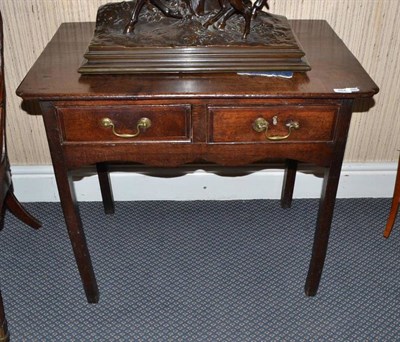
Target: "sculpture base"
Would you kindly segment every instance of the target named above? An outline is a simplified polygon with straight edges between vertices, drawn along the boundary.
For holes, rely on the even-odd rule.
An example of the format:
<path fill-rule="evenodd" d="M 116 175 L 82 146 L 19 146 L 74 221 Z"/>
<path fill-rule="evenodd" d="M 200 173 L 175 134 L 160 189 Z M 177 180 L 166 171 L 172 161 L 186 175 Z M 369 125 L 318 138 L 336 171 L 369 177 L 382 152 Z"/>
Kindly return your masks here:
<path fill-rule="evenodd" d="M 261 12 L 252 20 L 250 33 L 246 40 L 242 39 L 244 20 L 242 16 L 236 15 L 227 21 L 224 31 L 213 27 L 204 28 L 204 24 L 217 10 L 212 11 L 205 15 L 181 19 L 166 18 L 156 9 L 152 7 L 144 8 L 133 33 L 123 34 L 124 29 L 130 18 L 130 14 L 135 2 L 125 2 L 108 4 L 100 8 L 98 13 L 95 34 L 84 56 L 86 60 L 78 71 L 84 74 L 164 73 L 187 72 L 239 72 L 262 71 L 307 71 L 311 69 L 305 58 L 305 54 L 293 32 L 286 17 Z"/>

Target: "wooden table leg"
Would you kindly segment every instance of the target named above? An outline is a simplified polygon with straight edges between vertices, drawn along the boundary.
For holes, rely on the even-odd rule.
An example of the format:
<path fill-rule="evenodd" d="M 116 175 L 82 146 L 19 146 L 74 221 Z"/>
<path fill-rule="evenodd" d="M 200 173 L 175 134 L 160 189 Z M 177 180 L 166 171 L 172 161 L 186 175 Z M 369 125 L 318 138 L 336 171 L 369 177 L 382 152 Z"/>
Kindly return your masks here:
<path fill-rule="evenodd" d="M 99 292 L 91 260 L 86 241 L 85 235 L 83 230 L 78 207 L 75 195 L 72 178 L 64 168 L 58 167 L 55 167 L 56 172 L 55 173 L 62 207 L 69 236 L 80 275 L 86 295 L 88 303 L 97 303 L 99 299 Z"/>
<path fill-rule="evenodd" d="M 345 100 L 342 105 L 336 126 L 335 141 L 335 146 L 332 155 L 333 157 L 329 165 L 325 169 L 322 191 L 320 200 L 313 245 L 312 254 L 310 262 L 309 269 L 305 285 L 305 292 L 307 296 L 313 296 L 317 293 L 324 265 L 328 244 L 336 197 L 346 143 L 347 136 L 351 118 L 353 101 L 351 100 Z"/>
<path fill-rule="evenodd" d="M 307 296 L 312 296 L 316 295 L 320 281 L 326 255 L 328 244 L 335 203 L 341 168 L 340 165 L 325 171 L 322 193 L 320 201 L 313 246 L 310 264 L 305 286 L 305 292 Z"/>
<path fill-rule="evenodd" d="M 109 172 L 109 171 L 108 167 L 106 163 L 98 163 L 96 165 L 99 181 L 101 191 L 104 210 L 105 214 L 114 214 L 115 211 L 113 195 Z"/>
<path fill-rule="evenodd" d="M 60 138 L 61 134 L 57 119 L 57 114 L 50 103 L 45 103 L 41 105 L 51 156 L 61 204 L 70 240 L 86 296 L 89 303 L 97 303 L 99 299 L 99 293 L 97 284 L 81 221 L 72 178 L 68 170 L 67 164 L 64 155 L 63 147 L 60 143 Z"/>
<path fill-rule="evenodd" d="M 1 294 L 1 290 L 0 292 L 0 342 L 8 342 L 9 340 L 9 336 L 6 318 L 5 319 L 5 314 L 4 309 L 3 302 Z"/>
<path fill-rule="evenodd" d="M 386 227 L 383 234 L 385 238 L 389 237 L 394 225 L 398 211 L 400 200 L 400 159 L 399 157 L 397 172 L 394 191 L 391 207 L 388 219 L 386 225 Z"/>
<path fill-rule="evenodd" d="M 290 208 L 292 203 L 294 187 L 297 169 L 298 163 L 297 161 L 289 159 L 287 159 L 286 162 L 286 166 L 285 170 L 282 190 L 281 199 L 281 207 L 284 208 Z"/>

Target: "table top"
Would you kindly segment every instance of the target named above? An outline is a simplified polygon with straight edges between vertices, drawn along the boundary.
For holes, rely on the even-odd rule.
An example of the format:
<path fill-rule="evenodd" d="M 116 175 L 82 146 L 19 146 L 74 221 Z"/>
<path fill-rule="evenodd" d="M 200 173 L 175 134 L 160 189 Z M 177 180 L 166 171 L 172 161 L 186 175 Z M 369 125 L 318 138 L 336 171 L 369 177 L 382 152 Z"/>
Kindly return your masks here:
<path fill-rule="evenodd" d="M 31 69 L 17 90 L 17 94 L 26 100 L 71 100 L 118 99 L 122 100 L 168 98 L 334 98 L 348 98 L 371 97 L 379 91 L 378 87 L 326 21 L 318 20 L 293 20 L 289 21 L 303 48 L 312 70 L 306 73 L 295 73 L 291 79 L 275 78 L 256 76 L 243 76 L 233 73 L 215 74 L 211 73 L 201 74 L 164 74 L 120 75 L 81 75 L 77 71 L 83 61 L 83 56 L 93 35 L 95 23 L 63 23 L 55 35 Z M 334 89 L 350 88 L 359 87 L 359 92 L 349 93 L 336 93 Z"/>

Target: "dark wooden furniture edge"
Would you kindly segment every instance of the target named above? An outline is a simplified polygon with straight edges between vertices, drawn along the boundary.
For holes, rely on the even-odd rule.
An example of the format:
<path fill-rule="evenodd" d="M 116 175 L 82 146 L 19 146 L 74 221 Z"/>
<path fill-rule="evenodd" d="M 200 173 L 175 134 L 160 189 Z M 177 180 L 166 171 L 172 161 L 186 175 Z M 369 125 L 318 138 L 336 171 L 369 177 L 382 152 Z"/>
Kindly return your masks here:
<path fill-rule="evenodd" d="M 325 167 L 324 179 L 310 266 L 305 286 L 306 295 L 313 296 L 317 292 L 325 259 L 343 157 L 352 111 L 354 99 L 372 97 L 379 89 L 347 48 L 324 21 L 293 21 L 293 26 L 313 66 L 312 70 L 306 74 L 295 73 L 291 80 L 272 79 L 224 74 L 203 75 L 186 74 L 126 76 L 122 75 L 80 76 L 77 71 L 83 54 L 91 37 L 93 24 L 64 24 L 50 43 L 16 92 L 26 100 L 40 101 L 65 219 L 78 266 L 88 301 L 94 303 L 98 301 L 98 289 L 78 210 L 70 172 L 74 169 L 89 164 L 97 165 L 103 192 L 108 198 L 104 209 L 111 211 L 112 198 L 110 198 L 111 188 L 105 163 L 119 161 L 124 152 L 124 144 L 109 143 L 105 142 L 100 146 L 92 145 L 79 160 L 74 158 L 80 147 L 73 144 L 60 143 L 60 124 L 55 107 L 73 101 L 76 106 L 85 106 L 85 101 L 91 101 L 97 106 L 110 106 L 114 103 L 148 105 L 165 101 L 169 103 L 193 104 L 193 116 L 201 130 L 206 130 L 206 123 L 199 119 L 206 101 L 221 105 L 237 99 L 242 104 L 262 105 L 268 102 L 283 105 L 289 103 L 337 106 L 338 110 L 334 124 L 334 136 L 330 142 L 297 143 L 297 151 L 293 152 L 280 143 L 257 152 L 250 151 L 250 145 L 245 143 L 234 146 L 228 144 L 210 144 L 203 131 L 189 144 L 175 144 L 167 163 L 157 161 L 146 144 L 131 144 L 126 161 L 142 162 L 149 166 L 178 166 L 191 161 L 196 156 L 206 157 L 204 161 L 232 167 L 237 161 L 232 154 L 243 155 L 242 163 L 255 162 L 259 156 L 267 153 L 271 159 L 284 153 L 288 161 L 281 203 L 283 207 L 290 207 L 298 161 L 307 161 Z M 359 92 L 342 94 L 334 90 L 349 87 L 359 87 Z M 101 157 L 101 150 L 108 146 L 113 148 L 113 155 L 107 153 L 107 160 Z M 159 143 L 160 149 L 168 149 L 168 143 Z M 61 51 L 55 59 L 53 54 L 57 50 Z M 304 152 L 300 158 L 300 150 Z M 224 156 L 220 156 L 223 149 Z"/>
<path fill-rule="evenodd" d="M 189 99 L 195 97 L 199 99 L 212 98 L 228 99 L 243 98 L 261 99 L 280 98 L 295 98 L 312 99 L 318 93 L 318 98 L 343 99 L 368 98 L 377 93 L 379 89 L 361 65 L 336 34 L 324 20 L 291 20 L 290 22 L 302 45 L 313 68 L 309 73 L 295 73 L 291 80 L 275 78 L 240 76 L 234 73 L 214 74 L 182 74 L 178 73 L 166 74 L 161 78 L 156 74 L 134 75 L 93 75 L 81 76 L 77 71 L 83 60 L 83 56 L 92 37 L 95 23 L 64 23 L 53 37 L 17 90 L 17 95 L 26 100 L 45 101 L 74 100 L 106 100 L 111 98 L 121 100 L 172 99 Z M 341 70 L 346 70 L 346 79 L 362 80 L 362 84 L 350 84 L 340 81 Z M 345 88 L 348 87 L 360 87 L 359 92 L 349 93 L 335 93 L 333 88 Z M 104 90 L 98 82 L 100 78 L 105 82 L 112 81 L 116 86 L 112 89 Z M 327 42 L 323 47 L 313 44 L 316 39 L 334 41 L 336 45 L 331 47 Z M 52 58 L 52 53 L 55 48 L 66 51 L 57 59 Z M 179 80 L 180 84 L 172 89 L 170 85 L 171 80 Z M 149 86 L 158 77 L 158 83 L 156 87 Z M 314 88 L 314 79 L 318 81 L 319 88 Z M 324 69 L 328 62 L 330 66 L 328 73 Z M 312 37 L 304 37 L 311 30 Z M 219 79 L 218 86 L 212 80 Z M 42 83 L 38 86 L 37 79 Z M 196 90 L 192 87 L 196 83 Z M 338 48 L 342 53 L 337 53 Z M 60 83 L 60 79 L 66 81 Z M 39 73 L 42 77 L 38 78 Z"/>

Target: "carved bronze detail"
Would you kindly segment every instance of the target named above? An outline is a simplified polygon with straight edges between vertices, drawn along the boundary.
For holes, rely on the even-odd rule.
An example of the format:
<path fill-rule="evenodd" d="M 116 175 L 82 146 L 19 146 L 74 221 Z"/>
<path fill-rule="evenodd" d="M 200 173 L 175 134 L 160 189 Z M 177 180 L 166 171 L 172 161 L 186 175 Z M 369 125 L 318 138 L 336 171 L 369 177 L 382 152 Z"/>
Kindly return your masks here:
<path fill-rule="evenodd" d="M 143 7 L 146 2 L 146 0 L 138 0 L 135 4 L 134 9 L 133 9 L 131 18 L 128 24 L 125 28 L 124 33 L 130 33 L 134 31 L 134 28 L 139 19 L 139 15 Z M 179 11 L 171 9 L 167 6 L 160 0 L 147 0 L 162 12 L 165 16 L 178 19 L 182 19 L 184 17 L 183 16 Z"/>
<path fill-rule="evenodd" d="M 243 33 L 243 39 L 245 39 L 250 32 L 251 19 L 257 17 L 257 12 L 261 10 L 265 7 L 269 10 L 268 0 L 257 0 L 254 4 L 249 0 L 218 0 L 220 9 L 217 13 L 209 18 L 204 24 L 206 28 L 220 20 L 222 17 L 222 21 L 218 26 L 218 28 L 223 29 L 226 25 L 226 21 L 236 14 L 241 14 L 245 20 L 245 25 Z M 130 21 L 124 29 L 124 33 L 132 33 L 139 18 L 139 15 L 146 1 L 148 1 L 162 12 L 167 17 L 179 19 L 183 19 L 186 15 L 180 12 L 179 8 L 172 9 L 164 4 L 161 0 L 138 0 L 135 4 L 132 12 Z M 200 0 L 196 1 L 192 4 L 191 0 L 183 0 L 183 2 L 186 6 L 187 10 L 186 16 L 200 15 L 204 15 L 204 5 L 207 0 Z"/>
<path fill-rule="evenodd" d="M 249 0 L 138 0 L 134 1 L 107 4 L 99 8 L 94 36 L 85 55 L 86 61 L 78 71 L 85 74 L 99 73 L 186 72 L 238 72 L 278 70 L 283 71 L 309 71 L 310 67 L 304 58 L 305 54 L 285 17 L 263 12 L 262 8 L 268 8 L 268 0 L 256 0 L 253 5 Z"/>

